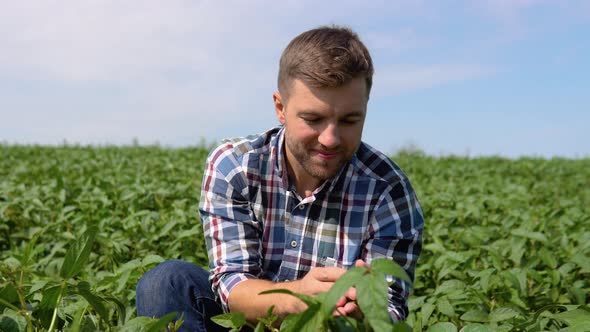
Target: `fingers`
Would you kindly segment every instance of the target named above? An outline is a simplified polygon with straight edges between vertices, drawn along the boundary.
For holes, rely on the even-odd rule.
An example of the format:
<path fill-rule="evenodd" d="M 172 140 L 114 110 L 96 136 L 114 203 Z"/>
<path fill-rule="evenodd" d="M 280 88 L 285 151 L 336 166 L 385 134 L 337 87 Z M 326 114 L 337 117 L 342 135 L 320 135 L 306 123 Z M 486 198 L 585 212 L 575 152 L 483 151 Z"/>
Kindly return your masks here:
<path fill-rule="evenodd" d="M 302 285 L 299 292 L 309 295 L 315 295 L 322 292 L 327 292 L 340 277 L 347 272 L 347 270 L 339 267 L 315 267 L 301 280 Z M 352 301 L 356 300 L 356 289 L 350 288 L 344 296 Z M 355 261 L 355 266 L 360 267 L 369 267 L 364 261 L 359 259 L 360 260 Z"/>
<path fill-rule="evenodd" d="M 344 305 L 347 301 L 348 300 L 347 297 L 343 296 L 337 301 L 336 306 L 337 307 L 339 307 L 344 306 Z"/>
<path fill-rule="evenodd" d="M 347 290 L 346 294 L 339 299 L 336 304 L 336 308 L 333 314 L 335 316 L 344 315 L 348 315 L 359 309 L 356 303 L 356 290 L 353 286 Z"/>
<path fill-rule="evenodd" d="M 341 306 L 342 310 L 341 311 L 348 315 L 352 313 L 358 309 L 358 307 L 356 303 L 352 302 L 347 302 L 342 308 Z"/>
<path fill-rule="evenodd" d="M 334 282 L 344 274 L 348 271 L 347 270 L 339 267 L 315 267 L 307 274 L 312 276 L 316 280 L 324 282 Z M 355 267 L 369 267 L 369 265 L 362 260 L 359 259 L 355 261 Z"/>
<path fill-rule="evenodd" d="M 362 312 L 361 314 L 358 305 L 354 302 L 348 302 L 341 306 L 337 307 L 333 312 L 333 316 L 343 316 L 341 315 L 347 316 L 358 317 L 362 317 Z"/>
<path fill-rule="evenodd" d="M 311 269 L 310 273 L 314 276 L 316 280 L 324 282 L 334 282 L 344 274 L 347 270 L 341 268 L 335 267 L 323 267 L 319 268 Z"/>
<path fill-rule="evenodd" d="M 342 276 L 347 270 L 341 268 L 335 267 L 318 267 L 313 269 L 302 279 L 298 283 L 298 292 L 303 294 L 315 296 L 319 293 L 326 292 L 330 290 L 336 280 Z"/>
<path fill-rule="evenodd" d="M 352 287 L 348 289 L 345 295 L 346 298 L 352 301 L 356 301 L 357 299 L 357 295 L 356 288 Z"/>
<path fill-rule="evenodd" d="M 314 294 L 312 295 L 316 295 L 319 293 L 328 292 L 331 288 L 333 286 L 334 282 L 317 282 L 313 285 L 315 285 L 314 290 Z"/>
<path fill-rule="evenodd" d="M 368 264 L 362 260 L 361 259 L 357 259 L 355 262 L 355 267 L 363 267 L 368 268 L 369 266 L 369 264 Z"/>

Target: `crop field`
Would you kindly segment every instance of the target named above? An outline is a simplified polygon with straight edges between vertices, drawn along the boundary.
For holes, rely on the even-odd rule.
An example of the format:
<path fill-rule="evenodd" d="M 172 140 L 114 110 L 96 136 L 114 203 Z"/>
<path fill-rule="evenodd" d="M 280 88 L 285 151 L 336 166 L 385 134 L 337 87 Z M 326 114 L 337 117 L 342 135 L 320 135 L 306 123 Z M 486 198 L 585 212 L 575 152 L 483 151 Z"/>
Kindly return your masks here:
<path fill-rule="evenodd" d="M 207 267 L 207 256 L 197 209 L 205 158 L 208 152 L 206 148 L 171 149 L 159 147 L 80 147 L 76 146 L 46 147 L 0 145 L 0 331 L 159 331 L 170 321 L 136 317 L 134 300 L 136 283 L 143 273 L 163 260 L 181 259 Z M 430 157 L 415 153 L 402 153 L 391 157 L 409 176 L 421 202 L 425 217 L 424 249 L 419 260 L 407 323 L 416 331 L 542 331 L 547 330 L 590 331 L 590 159 L 573 160 L 524 158 L 513 160 L 497 158 Z"/>

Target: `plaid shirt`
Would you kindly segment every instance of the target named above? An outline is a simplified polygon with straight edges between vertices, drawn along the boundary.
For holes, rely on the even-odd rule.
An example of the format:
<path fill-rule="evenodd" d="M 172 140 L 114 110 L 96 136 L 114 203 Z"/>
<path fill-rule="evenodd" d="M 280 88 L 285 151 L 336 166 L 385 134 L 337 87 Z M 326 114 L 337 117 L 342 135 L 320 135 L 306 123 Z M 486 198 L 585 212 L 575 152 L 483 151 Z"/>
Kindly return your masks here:
<path fill-rule="evenodd" d="M 334 178 L 326 181 L 307 198 L 300 197 L 289 180 L 283 151 L 284 128 L 278 127 L 259 135 L 225 142 L 210 152 L 205 170 L 199 208 L 209 255 L 210 277 L 213 291 L 224 310 L 228 311 L 228 296 L 234 286 L 250 278 L 260 278 L 277 282 L 301 279 L 313 267 L 324 266 L 353 267 L 356 259 L 362 259 L 368 263 L 374 258 L 383 257 L 391 258 L 401 265 L 412 278 L 422 244 L 423 215 L 419 203 L 407 178 L 391 160 L 365 143 L 361 143 L 355 155 Z M 400 279 L 390 287 L 389 308 L 394 319 L 405 319 L 410 286 Z"/>

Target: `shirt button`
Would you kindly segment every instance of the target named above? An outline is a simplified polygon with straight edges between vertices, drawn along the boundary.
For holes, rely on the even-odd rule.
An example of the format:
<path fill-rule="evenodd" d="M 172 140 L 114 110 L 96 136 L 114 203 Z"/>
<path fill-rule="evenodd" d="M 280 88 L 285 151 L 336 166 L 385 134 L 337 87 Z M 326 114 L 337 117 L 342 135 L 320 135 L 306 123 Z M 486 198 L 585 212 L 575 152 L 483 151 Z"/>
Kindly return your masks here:
<path fill-rule="evenodd" d="M 291 247 L 295 248 L 297 246 L 297 242 L 294 240 L 290 242 L 291 246 Z"/>
<path fill-rule="evenodd" d="M 304 205 L 300 205 L 298 208 L 301 210 L 305 209 L 305 206 Z"/>

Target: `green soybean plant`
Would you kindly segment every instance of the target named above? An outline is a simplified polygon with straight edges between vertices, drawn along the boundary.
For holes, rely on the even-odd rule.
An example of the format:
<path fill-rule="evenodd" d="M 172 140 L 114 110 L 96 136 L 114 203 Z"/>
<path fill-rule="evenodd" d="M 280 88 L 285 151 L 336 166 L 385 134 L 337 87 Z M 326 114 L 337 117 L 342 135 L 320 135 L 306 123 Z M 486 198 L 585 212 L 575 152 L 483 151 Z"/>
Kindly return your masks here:
<path fill-rule="evenodd" d="M 0 294 L 0 303 L 11 311 L 4 313 L 3 318 L 0 324 L 0 329 L 15 331 L 23 331 L 44 330 L 50 332 L 63 329 L 66 324 L 73 330 L 80 330 L 90 306 L 99 320 L 108 321 L 108 313 L 107 302 L 115 303 L 122 321 L 125 317 L 125 307 L 120 301 L 113 297 L 104 297 L 96 294 L 88 282 L 77 278 L 87 264 L 97 233 L 97 228 L 93 226 L 87 229 L 80 238 L 72 242 L 66 253 L 58 273 L 52 276 L 42 276 L 33 284 L 29 283 L 32 272 L 30 266 L 36 255 L 35 250 L 38 237 L 41 232 L 32 238 L 22 254 L 6 259 L 1 266 L 2 273 L 8 281 Z M 87 305 L 66 308 L 66 298 L 70 298 L 80 296 L 86 300 Z"/>
<path fill-rule="evenodd" d="M 119 331 L 157 332 L 167 328 L 171 331 L 176 331 L 182 323 L 182 319 L 172 322 L 177 316 L 174 312 L 158 319 L 146 317 L 138 317 L 125 322 L 126 314 L 126 307 L 120 300 L 107 294 L 99 295 L 87 281 L 79 277 L 87 264 L 97 233 L 97 227 L 93 226 L 87 229 L 78 240 L 71 242 L 57 274 L 52 276 L 36 276 L 37 282 L 31 284 L 29 281 L 33 273 L 30 266 L 36 255 L 35 250 L 40 232 L 35 235 L 25 248 L 22 254 L 11 257 L 0 263 L 0 271 L 5 284 L 0 289 L 0 308 L 4 312 L 0 316 L 0 331 L 24 331 L 28 332 L 39 331 L 68 331 L 75 332 L 82 331 L 111 330 L 117 322 L 111 321 L 110 307 L 113 303 L 119 318 Z M 77 301 L 78 296 L 85 300 Z"/>
<path fill-rule="evenodd" d="M 289 315 L 284 319 L 279 329 L 273 326 L 278 318 L 272 311 L 272 306 L 265 317 L 260 318 L 256 326 L 246 321 L 244 314 L 239 312 L 222 314 L 211 318 L 216 324 L 229 328 L 233 331 L 239 331 L 246 326 L 253 328 L 256 332 L 265 330 L 290 332 L 341 331 L 413 331 L 405 322 L 393 323 L 387 308 L 388 302 L 388 288 L 390 284 L 387 280 L 386 275 L 412 282 L 405 271 L 393 261 L 384 258 L 380 258 L 372 261 L 369 267 L 353 267 L 337 280 L 329 291 L 313 297 L 302 294 L 295 293 L 285 289 L 266 291 L 259 294 L 281 293 L 294 296 L 307 304 L 308 308 L 302 313 Z M 363 319 L 357 319 L 350 317 L 333 315 L 337 302 L 346 292 L 351 287 L 357 287 L 357 303 L 363 314 Z"/>

